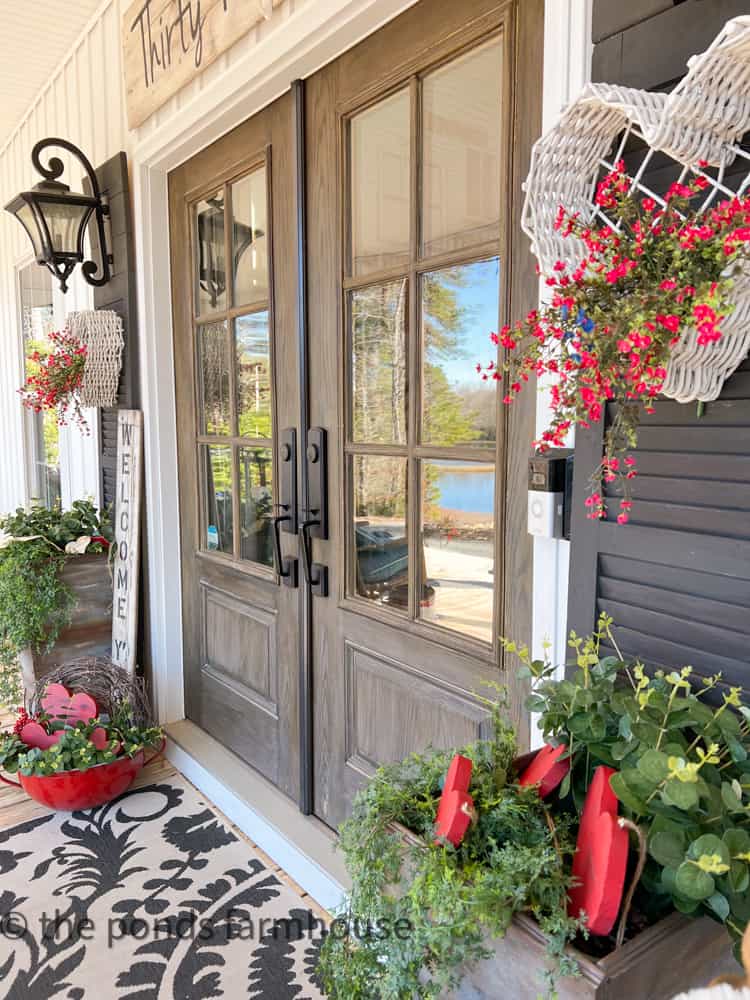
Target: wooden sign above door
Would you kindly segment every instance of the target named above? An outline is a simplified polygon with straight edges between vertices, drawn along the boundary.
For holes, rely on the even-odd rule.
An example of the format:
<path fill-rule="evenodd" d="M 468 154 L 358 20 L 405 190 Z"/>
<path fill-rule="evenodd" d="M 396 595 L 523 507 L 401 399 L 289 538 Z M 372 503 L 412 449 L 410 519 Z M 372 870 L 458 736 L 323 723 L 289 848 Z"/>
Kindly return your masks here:
<path fill-rule="evenodd" d="M 122 38 L 128 124 L 131 129 L 138 127 L 157 109 L 213 62 L 261 20 L 267 19 L 281 0 L 135 0 L 125 11 L 122 22 Z"/>

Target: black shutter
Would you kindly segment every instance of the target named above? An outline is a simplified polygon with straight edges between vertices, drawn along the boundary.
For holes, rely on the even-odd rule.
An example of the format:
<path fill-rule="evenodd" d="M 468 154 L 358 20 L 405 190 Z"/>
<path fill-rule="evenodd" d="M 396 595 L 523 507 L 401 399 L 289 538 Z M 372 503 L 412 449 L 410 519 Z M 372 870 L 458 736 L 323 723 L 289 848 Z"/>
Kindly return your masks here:
<path fill-rule="evenodd" d="M 123 321 L 125 343 L 122 368 L 116 408 L 100 409 L 100 437 L 101 489 L 102 505 L 115 507 L 115 474 L 117 439 L 117 408 L 139 408 L 138 344 L 136 314 L 136 285 L 134 269 L 134 253 L 128 170 L 126 154 L 121 152 L 109 160 L 96 171 L 102 191 L 108 196 L 111 215 L 111 235 L 114 263 L 112 279 L 105 285 L 94 289 L 94 308 L 114 310 Z"/>
<path fill-rule="evenodd" d="M 568 628 L 588 634 L 601 610 L 614 616 L 621 651 L 652 664 L 672 666 L 692 665 L 699 674 L 722 672 L 725 682 L 747 685 L 750 678 L 750 361 L 746 361 L 725 385 L 719 400 L 706 404 L 701 417 L 697 405 L 658 400 L 654 414 L 643 418 L 637 454 L 638 466 L 631 523 L 623 527 L 615 524 L 616 498 L 608 521 L 587 520 L 584 505 L 589 475 L 601 459 L 603 426 L 577 432 L 576 441 L 568 615 Z M 595 78 L 633 86 L 666 89 L 685 68 L 686 59 L 707 47 L 728 18 L 750 11 L 750 2 L 688 0 L 675 6 L 655 0 L 642 0 L 627 6 L 607 0 L 595 0 Z M 659 176 L 659 159 L 648 181 L 658 190 L 673 178 Z M 616 33 L 603 38 L 608 24 Z M 611 407 L 603 419 L 612 419 Z"/>
<path fill-rule="evenodd" d="M 726 683 L 747 684 L 750 668 L 750 362 L 746 361 L 727 382 L 718 401 L 706 404 L 701 418 L 697 417 L 697 405 L 660 400 L 642 425 L 637 453 L 639 474 L 635 482 L 633 517 L 626 527 L 611 521 L 589 521 L 584 506 L 588 476 L 601 458 L 602 428 L 578 433 L 576 442 L 568 626 L 583 635 L 590 631 L 600 611 L 613 615 L 622 651 L 666 667 L 691 664 L 700 674 L 723 673 Z"/>

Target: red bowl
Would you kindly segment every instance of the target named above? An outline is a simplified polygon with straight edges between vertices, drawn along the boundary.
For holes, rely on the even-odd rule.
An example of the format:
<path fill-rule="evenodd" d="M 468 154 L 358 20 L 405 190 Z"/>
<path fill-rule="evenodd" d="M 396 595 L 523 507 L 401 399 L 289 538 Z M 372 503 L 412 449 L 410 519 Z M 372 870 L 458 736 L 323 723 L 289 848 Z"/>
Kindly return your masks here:
<path fill-rule="evenodd" d="M 50 775 L 41 775 L 26 776 L 18 773 L 21 785 L 30 797 L 51 809 L 69 811 L 88 809 L 109 802 L 126 791 L 144 765 L 144 751 L 139 751 L 134 757 L 124 756 L 111 762 L 97 765 L 83 771 L 73 770 Z"/>

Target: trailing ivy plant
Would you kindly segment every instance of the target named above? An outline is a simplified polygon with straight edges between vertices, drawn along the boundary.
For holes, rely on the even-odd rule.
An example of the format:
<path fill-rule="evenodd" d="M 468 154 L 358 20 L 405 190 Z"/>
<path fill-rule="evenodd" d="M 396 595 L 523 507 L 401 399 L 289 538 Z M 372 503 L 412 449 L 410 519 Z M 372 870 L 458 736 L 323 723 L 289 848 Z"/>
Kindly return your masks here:
<path fill-rule="evenodd" d="M 108 518 L 88 501 L 76 501 L 68 511 L 62 511 L 59 506 L 49 509 L 35 505 L 0 518 L 0 702 L 11 707 L 21 700 L 22 694 L 17 659 L 19 652 L 27 647 L 40 653 L 51 649 L 63 628 L 69 623 L 75 603 L 74 595 L 61 579 L 60 574 L 66 560 L 73 554 L 107 552 L 112 536 Z"/>
<path fill-rule="evenodd" d="M 434 841 L 435 815 L 443 781 L 454 752 L 433 750 L 381 768 L 355 800 L 352 816 L 342 825 L 340 842 L 353 883 L 345 907 L 324 941 L 318 972 L 331 1000 L 371 1000 L 376 997 L 392 1000 L 432 1000 L 459 983 L 463 967 L 488 955 L 487 939 L 504 935 L 515 913 L 532 912 L 547 936 L 554 975 L 576 975 L 577 965 L 564 951 L 565 945 L 581 928 L 566 912 L 572 844 L 568 822 L 553 823 L 535 788 L 520 788 L 514 781 L 513 761 L 518 751 L 513 731 L 502 719 L 502 700 L 484 700 L 493 713 L 494 735 L 460 750 L 475 763 L 470 790 L 479 818 L 458 847 Z M 395 825 L 402 824 L 418 838 L 407 841 Z"/>
<path fill-rule="evenodd" d="M 570 792 L 579 810 L 594 769 L 603 763 L 617 770 L 610 783 L 621 804 L 621 813 L 641 827 L 648 840 L 649 859 L 641 880 L 640 907 L 654 918 L 673 908 L 695 917 L 705 914 L 724 923 L 736 943 L 750 920 L 750 709 L 742 701 L 740 688 L 721 685 L 721 674 L 694 679 L 692 668 L 648 673 L 641 662 L 627 663 L 619 653 L 609 617 L 601 615 L 595 633 L 584 639 L 571 632 L 569 644 L 575 655 L 575 672 L 565 680 L 557 680 L 550 660 L 533 660 L 527 647 L 505 642 L 506 650 L 517 653 L 523 664 L 520 675 L 532 678 L 532 691 L 526 706 L 539 715 L 539 726 L 548 743 L 566 743 L 572 767 L 560 791 L 561 799 Z M 604 644 L 616 650 L 617 656 L 603 655 Z"/>

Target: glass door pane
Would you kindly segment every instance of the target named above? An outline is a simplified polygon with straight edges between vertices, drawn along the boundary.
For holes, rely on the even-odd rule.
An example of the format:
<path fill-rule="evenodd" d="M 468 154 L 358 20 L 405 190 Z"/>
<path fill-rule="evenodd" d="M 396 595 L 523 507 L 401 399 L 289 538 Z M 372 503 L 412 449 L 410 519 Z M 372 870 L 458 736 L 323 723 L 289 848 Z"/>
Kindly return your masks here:
<path fill-rule="evenodd" d="M 423 256 L 427 257 L 446 252 L 455 252 L 497 238 L 500 224 L 502 120 L 502 43 L 498 38 L 426 76 L 423 81 L 423 209 L 422 214 Z"/>
<path fill-rule="evenodd" d="M 410 157 L 410 99 L 408 90 L 403 90 L 357 115 L 350 123 L 351 221 L 352 273 L 360 275 L 389 268 L 404 266 L 408 259 L 409 241 Z"/>
<path fill-rule="evenodd" d="M 487 642 L 492 642 L 495 532 L 494 521 L 495 469 L 492 463 L 435 460 L 423 462 L 421 537 L 423 560 L 423 596 L 419 606 L 422 618 Z"/>
<path fill-rule="evenodd" d="M 196 309 L 199 314 L 212 313 L 226 309 L 226 291 L 227 285 L 224 206 L 224 191 L 219 191 L 196 204 L 195 213 L 195 234 L 197 277 L 195 284 L 196 300 Z"/>
<path fill-rule="evenodd" d="M 477 377 L 477 360 L 486 357 L 490 332 L 497 329 L 499 309 L 499 259 L 493 258 L 427 273 L 422 276 L 421 295 L 421 317 L 423 354 L 422 443 L 440 446 L 464 445 L 481 448 L 493 447 L 495 441 L 498 415 L 496 382 L 484 382 Z"/>
<path fill-rule="evenodd" d="M 268 272 L 267 195 L 265 167 L 261 167 L 233 184 L 231 190 L 231 199 L 233 220 L 232 235 L 232 251 L 234 280 L 233 299 L 235 305 L 246 305 L 267 299 L 269 293 Z"/>

